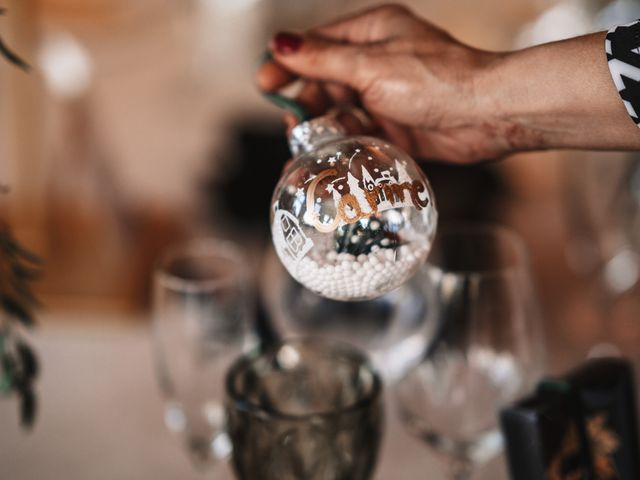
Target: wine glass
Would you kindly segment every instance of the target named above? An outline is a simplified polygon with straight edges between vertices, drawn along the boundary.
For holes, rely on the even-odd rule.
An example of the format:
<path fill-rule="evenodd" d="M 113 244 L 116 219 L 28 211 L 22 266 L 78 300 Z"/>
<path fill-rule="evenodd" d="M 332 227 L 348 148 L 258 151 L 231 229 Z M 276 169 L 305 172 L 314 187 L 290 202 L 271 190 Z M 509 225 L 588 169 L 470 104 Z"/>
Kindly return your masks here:
<path fill-rule="evenodd" d="M 400 414 L 407 428 L 448 460 L 452 479 L 465 480 L 471 477 L 474 466 L 490 459 L 501 449 L 501 442 L 496 413 L 500 407 L 528 392 L 542 373 L 544 352 L 539 314 L 527 264 L 526 248 L 515 234 L 501 227 L 484 225 L 460 225 L 443 229 L 439 234 L 433 256 L 424 268 L 434 292 L 439 327 L 435 338 L 421 363 L 410 371 L 397 385 L 396 392 Z"/>
<path fill-rule="evenodd" d="M 267 337 L 277 342 L 290 337 L 311 335 L 345 341 L 367 352 L 372 362 L 386 383 L 396 382 L 410 368 L 420 361 L 436 330 L 436 320 L 431 297 L 435 291 L 428 287 L 429 280 L 422 271 L 393 291 L 371 300 L 345 302 L 325 298 L 307 289 L 288 275 L 272 249 L 266 256 L 263 266 L 261 289 L 262 299 L 268 314 L 263 327 Z"/>
<path fill-rule="evenodd" d="M 563 191 L 568 237 L 567 259 L 570 267 L 581 276 L 580 280 L 586 293 L 571 296 L 566 303 L 571 312 L 585 311 L 587 307 L 593 318 L 589 321 L 582 315 L 568 315 L 580 319 L 582 348 L 588 348 L 588 356 L 635 354 L 640 336 L 640 325 L 637 321 L 640 310 L 640 228 L 640 155 L 635 152 L 592 152 L 579 154 L 564 165 Z"/>
<path fill-rule="evenodd" d="M 568 229 L 567 261 L 578 274 L 594 277 L 603 293 L 613 298 L 633 288 L 639 281 L 639 267 L 640 237 L 637 232 L 640 221 L 640 157 L 637 153 L 621 152 L 590 152 L 571 158 L 563 167 L 563 203 Z"/>
<path fill-rule="evenodd" d="M 231 446 L 225 431 L 224 398 L 224 373 L 234 359 L 253 344 L 246 270 L 240 252 L 231 244 L 211 239 L 195 241 L 169 251 L 160 261 L 154 277 L 153 294 L 153 347 L 158 380 L 165 402 L 165 422 L 168 428 L 182 437 L 195 465 L 202 468 L 215 464 L 216 460 L 229 455 Z"/>

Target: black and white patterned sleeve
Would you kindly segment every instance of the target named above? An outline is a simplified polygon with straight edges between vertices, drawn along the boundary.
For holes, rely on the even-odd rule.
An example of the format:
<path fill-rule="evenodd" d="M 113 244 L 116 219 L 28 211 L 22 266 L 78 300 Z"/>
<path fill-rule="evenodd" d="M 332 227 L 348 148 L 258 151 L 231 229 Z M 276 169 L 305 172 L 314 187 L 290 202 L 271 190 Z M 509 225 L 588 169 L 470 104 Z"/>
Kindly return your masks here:
<path fill-rule="evenodd" d="M 640 20 L 628 24 L 612 28 L 606 35 L 605 46 L 609 69 L 616 87 L 632 120 L 640 127 Z"/>

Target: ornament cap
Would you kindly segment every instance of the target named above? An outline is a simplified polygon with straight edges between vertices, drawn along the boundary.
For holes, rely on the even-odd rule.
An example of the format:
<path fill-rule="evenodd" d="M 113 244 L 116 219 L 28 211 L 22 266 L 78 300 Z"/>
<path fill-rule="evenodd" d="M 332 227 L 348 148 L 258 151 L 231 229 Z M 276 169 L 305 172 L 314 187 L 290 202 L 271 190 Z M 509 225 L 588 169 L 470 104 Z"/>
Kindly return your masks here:
<path fill-rule="evenodd" d="M 289 136 L 289 146 L 294 158 L 303 153 L 311 152 L 315 150 L 322 144 L 344 137 L 346 134 L 344 127 L 339 123 L 334 114 L 330 114 L 305 121 L 299 124 L 292 129 Z"/>

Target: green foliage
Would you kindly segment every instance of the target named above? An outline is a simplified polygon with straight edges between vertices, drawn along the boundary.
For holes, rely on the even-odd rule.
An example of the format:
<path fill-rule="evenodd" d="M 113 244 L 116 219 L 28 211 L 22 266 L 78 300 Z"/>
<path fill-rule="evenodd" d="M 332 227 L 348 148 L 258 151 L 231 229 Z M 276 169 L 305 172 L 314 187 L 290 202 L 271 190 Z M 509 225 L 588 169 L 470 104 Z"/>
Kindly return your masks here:
<path fill-rule="evenodd" d="M 33 424 L 37 409 L 37 398 L 34 392 L 33 384 L 39 369 L 37 357 L 29 345 L 18 332 L 20 326 L 31 327 L 34 323 L 33 310 L 38 304 L 31 291 L 30 283 L 39 275 L 40 259 L 20 246 L 11 234 L 8 226 L 0 221 L 0 394 L 16 393 L 20 403 L 20 416 L 22 425 L 27 428 Z M 11 50 L 0 37 L 0 56 L 19 68 L 28 71 L 30 66 Z M 0 16 L 6 13 L 5 8 L 0 8 Z"/>
<path fill-rule="evenodd" d="M 31 426 L 35 418 L 37 402 L 33 386 L 39 370 L 38 360 L 31 348 L 19 333 L 20 327 L 31 327 L 34 323 L 33 310 L 38 304 L 31 290 L 31 282 L 39 275 L 40 259 L 19 245 L 12 235 L 7 225 L 0 221 L 0 393 L 15 393 L 19 396 L 21 423 L 26 427 Z"/>
<path fill-rule="evenodd" d="M 26 71 L 30 70 L 30 66 L 9 48 L 0 37 L 0 56 L 4 57 L 8 61 L 18 67 Z M 0 17 L 6 13 L 6 9 L 0 7 Z"/>

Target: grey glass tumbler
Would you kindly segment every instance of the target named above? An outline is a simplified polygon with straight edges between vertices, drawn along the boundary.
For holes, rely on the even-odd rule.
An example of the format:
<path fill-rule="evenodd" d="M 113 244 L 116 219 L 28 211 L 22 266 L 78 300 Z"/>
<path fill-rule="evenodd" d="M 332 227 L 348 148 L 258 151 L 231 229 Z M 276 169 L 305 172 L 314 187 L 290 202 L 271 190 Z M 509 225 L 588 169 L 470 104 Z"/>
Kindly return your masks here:
<path fill-rule="evenodd" d="M 370 365 L 365 354 L 346 344 L 315 338 L 290 339 L 271 350 L 257 355 L 241 357 L 230 369 L 226 379 L 227 396 L 226 401 L 228 430 L 233 446 L 233 464 L 239 480 L 368 480 L 374 469 L 382 434 L 383 414 L 381 381 Z"/>

